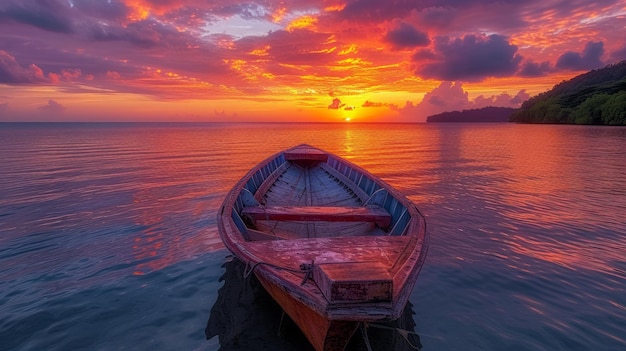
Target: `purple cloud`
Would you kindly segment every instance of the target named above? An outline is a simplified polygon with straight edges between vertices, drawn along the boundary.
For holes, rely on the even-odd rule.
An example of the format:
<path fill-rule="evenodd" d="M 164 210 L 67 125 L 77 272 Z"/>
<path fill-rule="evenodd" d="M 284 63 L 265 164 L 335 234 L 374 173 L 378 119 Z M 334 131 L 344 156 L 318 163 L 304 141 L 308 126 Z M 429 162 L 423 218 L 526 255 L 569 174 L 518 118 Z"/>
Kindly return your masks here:
<path fill-rule="evenodd" d="M 626 46 L 623 47 L 611 53 L 611 57 L 614 62 L 618 62 L 621 61 L 626 60 Z"/>
<path fill-rule="evenodd" d="M 235 42 L 237 48 L 241 52 L 247 52 L 268 47 L 266 59 L 279 63 L 294 64 L 324 65 L 333 62 L 336 56 L 333 50 L 333 45 L 326 43 L 333 35 L 329 33 L 318 33 L 303 29 L 291 31 L 279 30 L 271 32 L 264 36 L 256 36 L 243 38 Z"/>
<path fill-rule="evenodd" d="M 404 107 L 392 106 L 390 107 L 406 119 L 417 121 L 425 121 L 427 116 L 444 112 L 481 108 L 489 106 L 500 107 L 519 107 L 523 102 L 529 98 L 529 94 L 524 90 L 520 90 L 516 95 L 512 95 L 505 93 L 486 97 L 482 95 L 472 100 L 469 99 L 469 94 L 465 91 L 461 82 L 449 82 L 445 81 L 425 95 L 421 102 L 415 103 L 407 101 Z"/>
<path fill-rule="evenodd" d="M 47 105 L 43 105 L 38 107 L 38 110 L 43 111 L 47 113 L 53 114 L 57 114 L 63 112 L 65 109 L 65 107 L 56 101 L 52 99 L 49 99 Z"/>
<path fill-rule="evenodd" d="M 552 67 L 549 62 L 546 61 L 541 63 L 537 63 L 529 60 L 523 64 L 518 74 L 523 77 L 538 77 L 543 76 L 553 71 Z"/>
<path fill-rule="evenodd" d="M 435 62 L 423 64 L 417 63 L 416 75 L 425 78 L 453 81 L 457 80 L 474 82 L 483 80 L 489 77 L 502 77 L 512 75 L 518 68 L 522 57 L 516 54 L 517 46 L 510 44 L 505 37 L 494 34 L 489 36 L 466 35 L 466 37 L 450 40 L 446 37 L 439 37 L 435 39 L 434 53 L 438 56 Z M 420 59 L 414 56 L 414 60 Z"/>
<path fill-rule="evenodd" d="M 15 60 L 16 59 L 5 51 L 0 50 L 0 83 L 15 84 L 31 84 L 46 81 L 42 69 L 33 64 L 26 68 L 23 67 Z"/>
<path fill-rule="evenodd" d="M 385 1 L 375 0 L 357 0 L 349 2 L 340 13 L 340 19 L 357 20 L 371 20 L 376 22 L 396 18 L 401 18 L 412 10 L 418 6 L 418 2 L 414 2 L 394 0 Z"/>
<path fill-rule="evenodd" d="M 409 49 L 430 44 L 430 40 L 427 34 L 418 30 L 411 25 L 404 22 L 399 22 L 395 27 L 387 32 L 383 39 L 387 42 L 391 44 L 394 49 Z"/>
<path fill-rule="evenodd" d="M 588 42 L 585 47 L 582 53 L 572 52 L 574 51 L 568 51 L 559 57 L 556 63 L 556 68 L 567 70 L 587 70 L 596 69 L 604 66 L 604 64 L 601 60 L 601 58 L 604 53 L 604 42 Z"/>
<path fill-rule="evenodd" d="M 522 6 L 532 1 L 522 2 L 515 0 L 474 0 L 470 1 L 458 0 L 436 0 L 422 1 L 390 0 L 386 1 L 374 0 L 354 0 L 349 2 L 338 14 L 340 20 L 373 22 L 377 23 L 399 19 L 404 19 L 411 16 L 417 19 L 419 23 L 429 27 L 448 28 L 455 28 L 459 30 L 466 30 L 468 24 L 472 24 L 472 20 L 478 18 L 482 26 L 490 27 L 494 25 L 501 27 L 520 27 L 524 22 L 518 10 Z"/>
<path fill-rule="evenodd" d="M 528 93 L 524 89 L 519 91 L 516 95 L 512 96 L 508 93 L 504 93 L 487 97 L 481 95 L 474 99 L 474 100 L 471 104 L 473 108 L 481 108 L 490 106 L 501 107 L 508 107 L 517 108 L 525 101 L 530 97 Z"/>
<path fill-rule="evenodd" d="M 68 2 L 57 1 L 53 0 L 27 1 L 11 1 L 9 0 L 0 5 L 0 22 L 15 22 L 30 25 L 48 31 L 60 33 L 73 33 L 73 28 L 71 18 L 68 14 L 69 10 Z"/>

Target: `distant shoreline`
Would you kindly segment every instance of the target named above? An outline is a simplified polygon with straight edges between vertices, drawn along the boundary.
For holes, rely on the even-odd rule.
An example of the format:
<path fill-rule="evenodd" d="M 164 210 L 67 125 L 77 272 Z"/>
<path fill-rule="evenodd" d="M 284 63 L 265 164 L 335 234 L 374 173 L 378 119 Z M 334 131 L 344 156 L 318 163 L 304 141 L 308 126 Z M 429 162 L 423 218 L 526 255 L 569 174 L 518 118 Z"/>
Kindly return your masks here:
<path fill-rule="evenodd" d="M 511 115 L 517 110 L 516 108 L 498 107 L 489 106 L 483 108 L 458 111 L 445 112 L 427 117 L 427 123 L 448 123 L 452 122 L 465 123 L 491 123 L 498 122 L 496 123 L 504 122 L 509 123 Z"/>

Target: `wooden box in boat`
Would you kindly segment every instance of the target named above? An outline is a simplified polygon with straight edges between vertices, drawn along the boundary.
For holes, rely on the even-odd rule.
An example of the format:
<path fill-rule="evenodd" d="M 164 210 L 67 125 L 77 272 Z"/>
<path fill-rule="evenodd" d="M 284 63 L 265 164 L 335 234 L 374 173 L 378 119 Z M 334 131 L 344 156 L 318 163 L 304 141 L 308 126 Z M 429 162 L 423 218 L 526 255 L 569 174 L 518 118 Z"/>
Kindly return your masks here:
<path fill-rule="evenodd" d="M 343 350 L 360 323 L 395 320 L 399 317 L 409 297 L 427 253 L 426 226 L 424 218 L 412 202 L 384 182 L 352 163 L 319 149 L 306 145 L 301 145 L 278 153 L 262 162 L 246 174 L 227 195 L 218 215 L 219 233 L 226 246 L 255 274 L 263 286 L 300 328 L 316 350 Z"/>

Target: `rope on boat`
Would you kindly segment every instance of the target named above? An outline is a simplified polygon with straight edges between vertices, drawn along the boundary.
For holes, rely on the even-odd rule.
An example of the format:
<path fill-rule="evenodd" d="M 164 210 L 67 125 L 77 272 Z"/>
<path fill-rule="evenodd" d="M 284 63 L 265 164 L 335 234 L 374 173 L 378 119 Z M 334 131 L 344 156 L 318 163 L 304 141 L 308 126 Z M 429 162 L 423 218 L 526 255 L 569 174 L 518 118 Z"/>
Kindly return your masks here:
<path fill-rule="evenodd" d="M 367 323 L 363 322 L 364 323 L 360 323 L 359 328 L 360 326 L 361 333 L 364 340 L 367 351 L 372 351 L 371 345 L 369 339 L 367 332 L 367 327 L 368 327 Z"/>
<path fill-rule="evenodd" d="M 384 190 L 387 190 L 384 188 L 380 188 L 372 193 L 362 206 L 365 207 L 373 198 L 378 193 Z"/>
<path fill-rule="evenodd" d="M 288 271 L 294 273 L 305 273 L 304 277 L 300 285 L 304 285 L 309 279 L 313 280 L 312 276 L 315 265 L 313 259 L 310 264 L 304 263 L 300 265 L 299 269 L 294 269 L 287 267 L 279 266 L 268 262 L 260 261 L 251 266 L 249 260 L 246 264 L 243 274 L 244 279 L 248 278 L 249 275 L 260 265 L 265 265 L 276 269 Z"/>
<path fill-rule="evenodd" d="M 362 322 L 360 325 L 361 332 L 368 351 L 372 351 L 367 332 L 367 328 L 371 327 L 376 328 L 389 330 L 397 332 L 406 342 L 412 349 L 417 350 L 421 350 L 422 347 L 420 341 L 419 343 L 420 337 L 416 332 L 388 326 L 378 324 Z M 409 338 L 409 335 L 413 335 L 417 337 L 418 343 L 416 346 Z"/>
<path fill-rule="evenodd" d="M 281 332 L 285 315 L 286 314 L 284 310 L 282 310 L 281 318 L 280 321 L 278 329 L 278 334 L 279 338 L 281 336 Z"/>

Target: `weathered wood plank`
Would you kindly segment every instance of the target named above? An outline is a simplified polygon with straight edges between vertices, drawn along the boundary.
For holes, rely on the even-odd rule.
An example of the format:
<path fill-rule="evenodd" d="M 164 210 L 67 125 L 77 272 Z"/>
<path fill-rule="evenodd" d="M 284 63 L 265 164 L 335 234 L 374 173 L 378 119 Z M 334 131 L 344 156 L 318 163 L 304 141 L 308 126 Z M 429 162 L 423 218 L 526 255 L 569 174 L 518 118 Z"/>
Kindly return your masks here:
<path fill-rule="evenodd" d="M 356 196 L 363 202 L 367 201 L 369 199 L 369 195 L 364 191 L 356 184 L 351 180 L 335 169 L 327 164 L 321 164 L 320 167 L 330 175 L 334 177 L 353 191 Z"/>
<path fill-rule="evenodd" d="M 318 221 L 341 222 L 374 222 L 381 227 L 385 228 L 389 226 L 391 222 L 391 216 L 385 209 L 378 207 L 346 207 L 324 206 L 255 206 L 253 207 L 245 207 L 242 212 L 242 215 L 247 216 L 255 220 L 301 221 Z"/>
<path fill-rule="evenodd" d="M 282 233 L 266 232 L 261 231 L 247 228 L 246 233 L 249 239 L 253 241 L 274 240 L 288 240 L 295 238 L 292 236 L 283 235 Z"/>
<path fill-rule="evenodd" d="M 389 269 L 394 270 L 400 268 L 395 265 L 408 243 L 410 238 L 406 237 L 394 237 L 385 236 L 381 237 L 352 237 L 285 240 L 246 242 L 247 249 L 259 256 L 263 257 L 266 262 L 279 266 L 297 269 L 303 263 L 309 263 L 315 260 L 315 264 L 355 262 L 379 262 Z"/>
<path fill-rule="evenodd" d="M 264 197 L 269 188 L 273 186 L 277 179 L 284 174 L 291 165 L 291 164 L 286 162 L 282 164 L 268 176 L 258 188 L 254 195 L 255 199 L 260 203 L 265 203 Z"/>
<path fill-rule="evenodd" d="M 286 160 L 293 161 L 299 161 L 301 160 L 326 162 L 328 158 L 328 154 L 318 149 L 310 147 L 299 147 L 286 151 L 284 154 Z"/>
<path fill-rule="evenodd" d="M 389 267 L 384 265 L 379 261 L 371 262 L 353 262 L 331 263 L 320 264 L 315 266 L 313 273 L 314 280 L 318 285 L 321 291 L 331 304 L 336 303 L 390 302 L 393 295 L 393 280 L 389 273 Z"/>
<path fill-rule="evenodd" d="M 265 232 L 277 233 L 277 235 L 287 238 L 298 239 L 302 239 L 309 238 L 307 231 L 308 224 L 315 226 L 315 237 L 320 238 L 349 237 L 356 236 L 385 236 L 388 234 L 374 223 L 370 222 L 324 222 L 320 221 L 312 222 L 282 221 L 274 221 L 256 220 L 256 229 Z"/>

